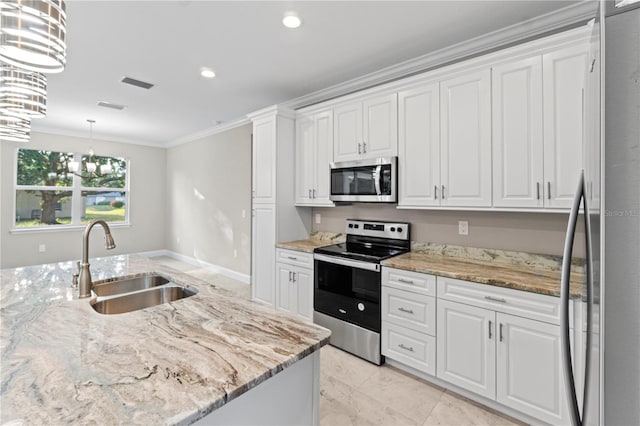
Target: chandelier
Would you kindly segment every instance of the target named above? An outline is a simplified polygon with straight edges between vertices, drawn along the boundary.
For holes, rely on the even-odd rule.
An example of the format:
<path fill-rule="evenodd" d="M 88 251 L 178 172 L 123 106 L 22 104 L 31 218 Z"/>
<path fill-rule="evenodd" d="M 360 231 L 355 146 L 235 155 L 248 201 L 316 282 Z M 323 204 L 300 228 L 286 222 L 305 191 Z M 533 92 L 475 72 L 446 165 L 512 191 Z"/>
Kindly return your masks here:
<path fill-rule="evenodd" d="M 98 169 L 98 165 L 91 147 L 89 150 L 89 155 L 84 163 L 84 168 L 90 177 L 93 177 Z M 82 172 L 81 161 L 68 161 L 68 171 L 78 176 L 83 177 Z M 113 169 L 110 158 L 107 164 L 100 165 L 99 170 L 100 170 L 99 175 L 105 175 L 111 173 Z M 95 120 L 88 119 L 89 127 L 90 143 L 92 146 L 93 140 L 92 131 Z"/>

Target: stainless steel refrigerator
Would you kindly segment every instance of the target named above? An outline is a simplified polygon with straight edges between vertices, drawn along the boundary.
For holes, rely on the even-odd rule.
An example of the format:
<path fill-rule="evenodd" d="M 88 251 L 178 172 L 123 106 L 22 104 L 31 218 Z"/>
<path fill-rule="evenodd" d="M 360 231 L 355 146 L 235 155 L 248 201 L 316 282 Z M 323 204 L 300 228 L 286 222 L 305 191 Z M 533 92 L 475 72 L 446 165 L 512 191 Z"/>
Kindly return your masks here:
<path fill-rule="evenodd" d="M 565 241 L 562 285 L 563 313 L 563 356 L 565 367 L 566 396 L 573 425 L 640 426 L 640 0 L 608 0 L 599 2 L 593 26 L 587 73 L 585 77 L 584 110 L 585 115 L 583 173 L 580 177 Z M 586 255 L 586 284 L 582 302 L 586 309 L 587 330 L 584 334 L 583 343 L 572 348 L 569 333 L 569 309 L 568 276 L 574 244 L 583 244 Z M 575 229 L 584 227 L 584 241 L 574 242 Z M 580 367 L 574 370 L 575 360 Z"/>

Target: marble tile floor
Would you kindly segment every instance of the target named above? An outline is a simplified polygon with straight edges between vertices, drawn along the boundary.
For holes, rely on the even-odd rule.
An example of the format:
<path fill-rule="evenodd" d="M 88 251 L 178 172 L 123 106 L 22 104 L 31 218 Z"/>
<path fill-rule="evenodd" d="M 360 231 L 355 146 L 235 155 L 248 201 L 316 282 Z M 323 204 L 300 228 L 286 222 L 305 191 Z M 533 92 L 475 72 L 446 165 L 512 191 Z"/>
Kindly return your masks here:
<path fill-rule="evenodd" d="M 464 425 L 483 426 L 523 425 L 523 423 L 483 407 L 462 397 L 417 378 L 391 366 L 385 365 L 379 367 L 332 346 L 325 346 L 321 351 L 320 410 L 320 426 L 357 425 L 416 425 L 420 426 L 443 425 L 460 426 Z M 158 256 L 151 259 L 162 264 L 205 280 L 235 292 L 239 297 L 250 298 L 250 287 L 246 284 L 167 256 Z"/>

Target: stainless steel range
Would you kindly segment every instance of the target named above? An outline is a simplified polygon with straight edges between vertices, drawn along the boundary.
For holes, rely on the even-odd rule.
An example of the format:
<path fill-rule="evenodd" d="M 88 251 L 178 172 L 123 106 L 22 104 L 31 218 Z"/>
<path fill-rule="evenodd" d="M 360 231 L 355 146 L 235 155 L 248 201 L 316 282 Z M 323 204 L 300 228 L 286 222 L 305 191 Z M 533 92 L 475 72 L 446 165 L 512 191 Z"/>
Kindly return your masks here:
<path fill-rule="evenodd" d="M 378 365 L 384 362 L 381 352 L 380 332 L 381 324 L 380 296 L 381 290 L 381 260 L 410 251 L 410 224 L 363 220 L 347 219 L 347 235 L 346 242 L 314 250 L 315 275 L 314 280 L 314 322 L 332 330 L 330 344 L 345 350 Z"/>

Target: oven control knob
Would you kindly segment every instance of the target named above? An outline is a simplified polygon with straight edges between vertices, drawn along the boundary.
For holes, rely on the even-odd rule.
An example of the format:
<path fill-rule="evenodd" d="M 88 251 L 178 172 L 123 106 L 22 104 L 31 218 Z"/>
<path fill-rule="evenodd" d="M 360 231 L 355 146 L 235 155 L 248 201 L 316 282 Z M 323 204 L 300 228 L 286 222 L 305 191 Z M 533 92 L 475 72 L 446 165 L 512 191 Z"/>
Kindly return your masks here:
<path fill-rule="evenodd" d="M 397 230 L 398 232 L 402 232 L 403 229 L 400 227 L 398 227 Z"/>
<path fill-rule="evenodd" d="M 348 226 L 349 228 L 353 228 L 353 224 L 350 223 Z"/>
<path fill-rule="evenodd" d="M 365 309 L 365 305 L 362 303 L 358 303 L 357 307 L 359 311 L 364 311 Z"/>
<path fill-rule="evenodd" d="M 354 226 L 356 229 L 360 227 L 358 226 L 360 225 L 356 224 Z"/>
<path fill-rule="evenodd" d="M 391 227 L 390 230 L 391 232 L 395 232 L 396 228 L 395 227 Z"/>

